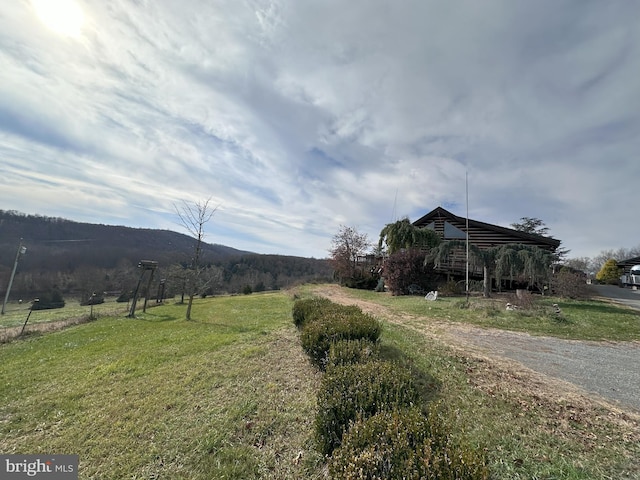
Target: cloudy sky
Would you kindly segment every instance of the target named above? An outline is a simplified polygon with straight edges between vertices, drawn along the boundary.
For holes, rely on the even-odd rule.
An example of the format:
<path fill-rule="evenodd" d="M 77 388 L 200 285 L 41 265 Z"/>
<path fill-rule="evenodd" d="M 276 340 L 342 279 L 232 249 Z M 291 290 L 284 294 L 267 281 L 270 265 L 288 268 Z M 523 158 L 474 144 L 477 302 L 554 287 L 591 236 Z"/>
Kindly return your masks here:
<path fill-rule="evenodd" d="M 507 226 L 525 216 L 542 219 L 573 257 L 597 255 L 601 250 L 639 245 L 640 111 L 640 3 L 636 1 L 492 0 L 483 1 L 375 0 L 11 0 L 0 5 L 0 209 L 99 223 L 180 230 L 174 204 L 210 199 L 219 208 L 207 228 L 207 241 L 258 252 L 324 257 L 341 224 L 355 227 L 375 241 L 383 225 L 407 215 L 413 221 L 438 206 L 465 216 L 465 178 L 468 174 L 469 214 L 475 220 Z"/>

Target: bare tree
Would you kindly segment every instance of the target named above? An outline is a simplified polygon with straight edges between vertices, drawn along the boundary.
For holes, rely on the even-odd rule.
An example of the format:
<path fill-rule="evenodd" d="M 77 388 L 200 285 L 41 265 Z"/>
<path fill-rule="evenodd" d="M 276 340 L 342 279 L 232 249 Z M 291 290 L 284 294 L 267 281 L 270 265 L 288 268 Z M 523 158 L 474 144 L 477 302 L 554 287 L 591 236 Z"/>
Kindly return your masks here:
<path fill-rule="evenodd" d="M 183 201 L 181 205 L 173 205 L 182 225 L 192 237 L 196 239 L 193 256 L 189 267 L 190 273 L 187 278 L 187 292 L 189 297 L 186 315 L 187 320 L 191 320 L 191 312 L 193 300 L 199 286 L 199 278 L 202 271 L 201 261 L 203 240 L 205 235 L 204 230 L 205 225 L 208 223 L 218 208 L 210 206 L 211 198 L 204 201 L 193 202 L 193 204 Z"/>
<path fill-rule="evenodd" d="M 595 275 L 597 270 L 593 271 L 592 263 L 593 263 L 591 258 L 586 256 L 580 257 L 570 258 L 564 261 L 562 265 L 564 267 L 568 267 L 575 270 L 581 271 L 587 274 L 591 275 Z"/>
<path fill-rule="evenodd" d="M 371 245 L 366 234 L 359 233 L 355 228 L 341 225 L 339 231 L 332 239 L 332 246 L 329 251 L 330 255 L 330 260 L 334 269 L 335 273 L 341 281 L 355 278 L 358 272 L 357 269 L 358 258 L 366 254 Z"/>
<path fill-rule="evenodd" d="M 607 250 L 603 250 L 597 255 L 591 259 L 591 271 L 594 273 L 599 271 L 609 259 L 614 259 L 620 262 L 635 257 L 640 256 L 640 245 L 630 248 L 619 248 L 615 250 L 611 249 Z"/>

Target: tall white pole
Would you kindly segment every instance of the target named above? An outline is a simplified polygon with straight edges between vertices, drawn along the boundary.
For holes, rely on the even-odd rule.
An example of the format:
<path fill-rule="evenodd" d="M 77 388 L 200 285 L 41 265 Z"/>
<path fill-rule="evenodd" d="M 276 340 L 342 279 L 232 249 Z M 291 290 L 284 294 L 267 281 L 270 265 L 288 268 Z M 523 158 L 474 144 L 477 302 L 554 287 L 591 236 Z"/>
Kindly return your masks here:
<path fill-rule="evenodd" d="M 466 298 L 468 302 L 469 296 L 469 211 L 468 188 L 468 170 L 465 176 L 466 200 L 466 279 L 465 283 L 466 293 Z"/>
<path fill-rule="evenodd" d="M 26 248 L 22 244 L 22 239 L 20 239 L 20 243 L 17 251 L 15 260 L 13 268 L 6 293 L 3 303 L 1 313 L 3 316 L 5 313 L 5 309 L 9 296 L 12 285 L 17 268 L 18 262 L 20 255 L 26 253 Z"/>

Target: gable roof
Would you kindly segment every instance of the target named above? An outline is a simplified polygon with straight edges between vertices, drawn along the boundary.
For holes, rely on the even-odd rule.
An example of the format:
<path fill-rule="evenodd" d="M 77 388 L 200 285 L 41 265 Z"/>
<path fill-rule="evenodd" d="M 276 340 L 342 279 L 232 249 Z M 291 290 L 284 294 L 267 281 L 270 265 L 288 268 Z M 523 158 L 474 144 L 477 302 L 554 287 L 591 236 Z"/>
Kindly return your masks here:
<path fill-rule="evenodd" d="M 533 243 L 553 251 L 559 247 L 561 241 L 553 238 L 535 234 L 528 233 L 475 220 L 469 219 L 469 231 L 476 229 L 492 232 L 519 240 L 523 243 Z M 413 223 L 414 226 L 423 227 L 428 225 L 437 220 L 442 220 L 454 222 L 460 225 L 466 225 L 467 218 L 456 215 L 439 206 Z"/>
<path fill-rule="evenodd" d="M 640 257 L 634 257 L 629 259 L 628 259 L 618 262 L 617 261 L 617 266 L 620 268 L 628 269 L 629 268 L 636 265 L 640 265 Z"/>

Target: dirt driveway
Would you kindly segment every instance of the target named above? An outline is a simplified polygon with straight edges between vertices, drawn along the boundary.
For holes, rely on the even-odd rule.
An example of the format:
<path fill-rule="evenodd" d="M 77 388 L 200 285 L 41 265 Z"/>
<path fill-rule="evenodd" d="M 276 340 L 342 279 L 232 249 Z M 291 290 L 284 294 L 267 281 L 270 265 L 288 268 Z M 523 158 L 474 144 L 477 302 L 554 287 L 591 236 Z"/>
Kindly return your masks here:
<path fill-rule="evenodd" d="M 512 370 L 518 370 L 520 375 L 530 376 L 532 382 L 542 388 L 583 394 L 595 400 L 603 400 L 626 410 L 640 412 L 640 342 L 601 342 L 566 340 L 549 337 L 532 336 L 527 334 L 444 322 L 431 322 L 425 325 L 424 321 L 418 322 L 416 317 L 406 316 L 400 318 L 380 305 L 353 298 L 341 287 L 332 285 L 318 288 L 315 293 L 325 296 L 340 304 L 358 304 L 364 311 L 394 323 L 399 323 L 431 337 L 435 337 L 461 351 L 502 363 Z"/>

